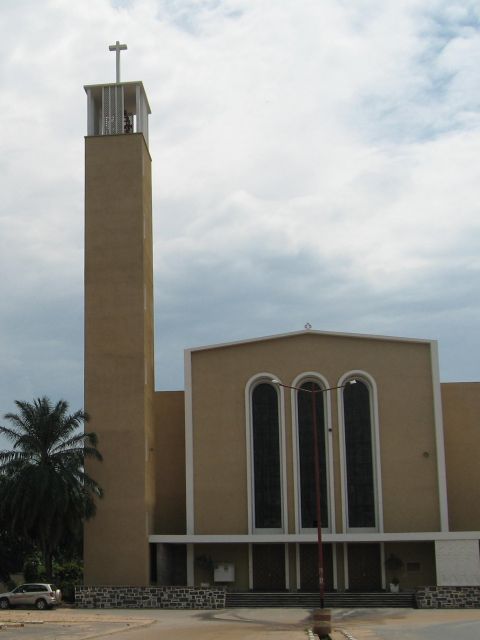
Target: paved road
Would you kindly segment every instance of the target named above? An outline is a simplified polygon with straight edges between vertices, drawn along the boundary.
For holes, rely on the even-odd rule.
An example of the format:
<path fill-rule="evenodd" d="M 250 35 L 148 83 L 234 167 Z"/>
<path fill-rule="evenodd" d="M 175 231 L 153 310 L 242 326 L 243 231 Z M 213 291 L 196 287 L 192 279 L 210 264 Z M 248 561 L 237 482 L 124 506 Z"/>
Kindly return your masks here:
<path fill-rule="evenodd" d="M 480 640 L 480 610 L 415 610 L 411 609 L 387 610 L 356 609 L 334 611 L 334 640 L 466 640 Z"/>
<path fill-rule="evenodd" d="M 381 637 L 387 640 L 479 640 L 480 636 L 480 622 L 456 622 L 454 623 L 446 623 L 439 625 L 432 625 L 424 628 L 406 627 L 399 629 L 384 630 Z"/>
<path fill-rule="evenodd" d="M 124 610 L 67 610 L 61 609 L 39 613 L 26 610 L 19 610 L 0 612 L 0 624 L 8 625 L 0 632 L 0 640 L 85 640 L 95 638 L 107 638 L 126 640 L 208 640 L 263 640 L 307 640 L 306 628 L 308 627 L 309 611 L 302 609 L 271 609 L 253 610 L 241 609 L 213 611 Z M 23 623 L 24 627 L 8 626 L 15 623 Z"/>
<path fill-rule="evenodd" d="M 27 610 L 0 611 L 0 640 L 91 640 L 95 638 L 109 638 L 116 640 L 222 640 L 308 640 L 306 630 L 309 626 L 310 612 L 305 609 L 231 609 L 215 611 L 121 610 L 78 610 L 61 608 L 55 611 L 39 612 Z M 480 610 L 459 610 L 349 609 L 333 609 L 333 640 L 480 640 Z M 10 626 L 16 623 L 25 626 Z"/>

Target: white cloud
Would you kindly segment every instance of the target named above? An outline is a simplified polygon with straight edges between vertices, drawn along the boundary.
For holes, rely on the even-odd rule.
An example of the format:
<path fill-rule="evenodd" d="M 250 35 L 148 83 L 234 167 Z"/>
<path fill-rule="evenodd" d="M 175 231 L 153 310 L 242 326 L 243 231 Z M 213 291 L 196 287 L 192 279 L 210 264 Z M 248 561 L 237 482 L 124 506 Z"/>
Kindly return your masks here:
<path fill-rule="evenodd" d="M 81 405 L 82 346 L 83 142 L 86 126 L 86 103 L 82 85 L 113 81 L 115 59 L 107 46 L 118 39 L 129 44 L 122 56 L 122 79 L 143 79 L 152 108 L 150 149 L 153 157 L 158 376 L 162 387 L 181 387 L 182 347 L 301 328 L 308 321 L 320 329 L 392 333 L 442 338 L 444 378 L 479 378 L 476 323 L 478 319 L 478 210 L 480 130 L 479 109 L 480 9 L 472 1 L 364 0 L 354 3 L 335 0 L 225 0 L 83 0 L 3 0 L 0 12 L 0 110 L 2 114 L 0 232 L 2 276 L 0 321 L 3 358 L 0 410 L 9 411 L 14 400 L 50 393 Z"/>

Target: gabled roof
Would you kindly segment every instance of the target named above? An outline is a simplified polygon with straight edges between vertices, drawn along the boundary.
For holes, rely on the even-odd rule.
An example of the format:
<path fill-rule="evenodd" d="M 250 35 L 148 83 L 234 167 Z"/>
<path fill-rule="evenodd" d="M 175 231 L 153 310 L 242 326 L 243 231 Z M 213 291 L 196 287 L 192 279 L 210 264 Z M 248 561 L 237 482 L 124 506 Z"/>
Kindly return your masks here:
<path fill-rule="evenodd" d="M 199 351 L 217 349 L 259 342 L 276 340 L 298 336 L 313 335 L 344 338 L 352 338 L 359 339 L 409 343 L 434 344 L 438 341 L 434 340 L 402 337 L 387 336 L 368 334 L 348 333 L 324 331 L 309 329 L 304 330 L 247 339 L 223 343 L 220 343 L 185 349 L 185 352 L 195 352 Z"/>

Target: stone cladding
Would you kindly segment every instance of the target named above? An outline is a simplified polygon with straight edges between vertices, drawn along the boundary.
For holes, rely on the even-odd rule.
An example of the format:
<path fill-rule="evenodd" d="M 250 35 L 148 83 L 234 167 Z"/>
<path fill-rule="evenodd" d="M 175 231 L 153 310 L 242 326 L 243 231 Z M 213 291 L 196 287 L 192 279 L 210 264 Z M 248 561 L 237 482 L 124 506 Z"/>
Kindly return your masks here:
<path fill-rule="evenodd" d="M 417 607 L 421 609 L 456 608 L 454 609 L 475 608 L 480 608 L 480 586 L 426 586 L 417 588 L 415 596 Z"/>
<path fill-rule="evenodd" d="M 167 587 L 90 586 L 80 586 L 75 588 L 75 602 L 77 607 L 82 608 L 147 608 L 170 609 L 216 609 L 225 608 L 225 589 L 221 588 Z"/>

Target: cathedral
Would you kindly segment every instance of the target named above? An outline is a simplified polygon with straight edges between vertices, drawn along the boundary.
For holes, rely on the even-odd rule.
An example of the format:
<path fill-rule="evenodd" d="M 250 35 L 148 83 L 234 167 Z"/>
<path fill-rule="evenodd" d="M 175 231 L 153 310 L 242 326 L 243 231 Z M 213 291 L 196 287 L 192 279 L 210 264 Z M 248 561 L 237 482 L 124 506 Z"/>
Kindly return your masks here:
<path fill-rule="evenodd" d="M 97 433 L 104 462 L 88 461 L 88 471 L 105 490 L 96 517 L 85 525 L 85 585 L 138 586 L 158 585 L 221 586 L 233 591 L 314 591 L 319 588 L 317 573 L 317 536 L 321 533 L 325 591 L 381 591 L 398 582 L 403 590 L 427 585 L 448 586 L 480 585 L 480 489 L 479 454 L 480 383 L 440 383 L 436 341 L 316 331 L 308 327 L 301 331 L 185 350 L 184 390 L 155 391 L 152 223 L 152 176 L 148 137 L 149 102 L 142 82 L 121 82 L 117 65 L 117 83 L 87 86 L 87 135 L 85 139 L 85 408 L 91 416 L 90 429 Z M 114 45 L 118 59 L 122 45 Z"/>

